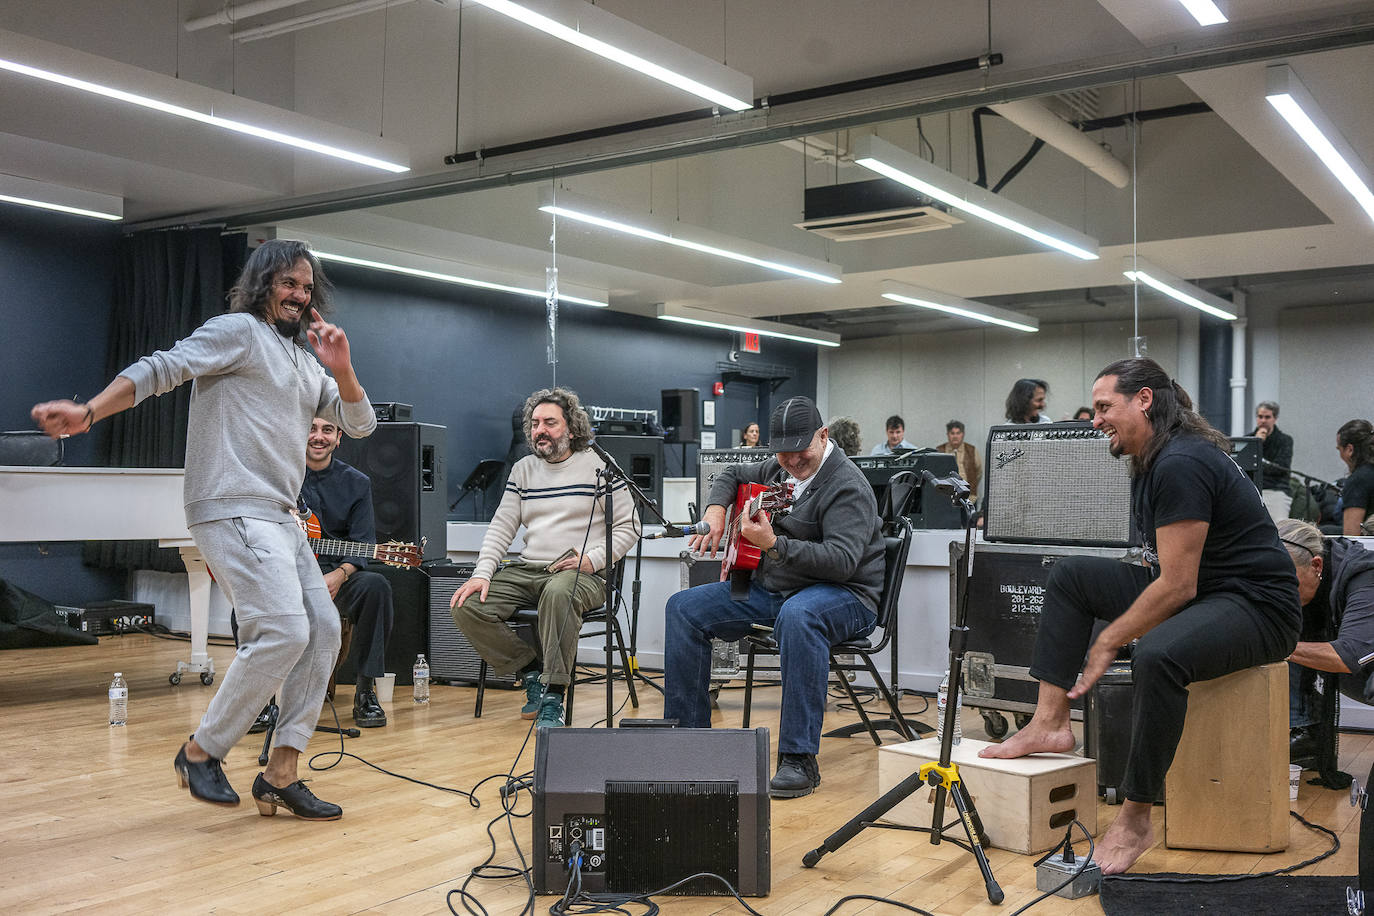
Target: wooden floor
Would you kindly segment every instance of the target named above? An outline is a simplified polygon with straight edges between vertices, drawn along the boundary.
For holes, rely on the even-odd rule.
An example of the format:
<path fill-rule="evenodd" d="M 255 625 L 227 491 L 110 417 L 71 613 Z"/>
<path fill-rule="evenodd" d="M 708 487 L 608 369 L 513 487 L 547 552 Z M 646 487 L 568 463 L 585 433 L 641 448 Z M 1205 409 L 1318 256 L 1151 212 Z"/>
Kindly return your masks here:
<path fill-rule="evenodd" d="M 261 914 L 265 912 L 426 914 L 447 912 L 446 898 L 489 853 L 486 824 L 501 813 L 495 780 L 485 785 L 476 811 L 461 797 L 401 781 L 351 759 L 314 776 L 313 789 L 346 809 L 343 820 L 331 823 L 302 823 L 285 814 L 262 819 L 247 794 L 257 769 L 255 736 L 248 736 L 225 763 L 228 777 L 246 801 L 234 810 L 199 804 L 176 786 L 171 761 L 215 690 L 189 677 L 175 688 L 166 679 L 188 644 L 135 636 L 103 639 L 99 647 L 10 651 L 0 654 L 0 909 L 7 913 L 150 912 Z M 1001 908 L 989 905 L 973 858 L 948 843 L 935 848 L 916 834 L 870 829 L 812 869 L 801 868 L 801 856 L 876 797 L 876 750 L 867 738 L 823 739 L 820 760 L 824 783 L 816 795 L 772 804 L 772 894 L 750 902 L 767 915 L 822 913 L 844 895 L 858 893 L 887 896 L 940 914 L 1008 913 L 1036 896 L 1033 858 L 993 849 L 990 862 L 1007 898 Z M 518 716 L 520 692 L 491 690 L 483 719 L 472 719 L 473 689 L 436 685 L 430 705 L 419 708 L 399 689 L 389 725 L 348 741 L 348 750 L 397 773 L 464 790 L 491 774 L 532 770 L 531 748 L 514 760 L 529 728 Z M 1139 862 L 1138 870 L 1230 873 L 1266 870 L 1308 858 L 1328 843 L 1293 821 L 1290 850 L 1272 856 L 1197 853 L 1156 847 Z M 1355 874 L 1358 822 L 1345 793 L 1302 784 L 1295 811 L 1340 833 L 1342 850 L 1309 872 L 1330 875 Z M 526 900 L 522 881 L 474 881 L 472 889 L 492 916 L 518 915 Z M 108 727 L 105 687 L 116 669 L 130 685 L 129 725 L 119 730 Z M 665 912 L 687 916 L 745 912 L 730 898 L 666 898 Z M 1365 775 L 1374 759 L 1374 740 L 1349 734 L 1342 739 L 1341 767 Z M 1072 902 L 1051 897 L 1033 913 L 1101 913 L 1096 896 Z M 605 710 L 595 689 L 580 694 L 573 725 L 589 725 Z M 739 725 L 742 693 L 725 691 L 716 725 Z M 756 706 L 756 723 L 776 728 L 777 692 L 765 691 Z M 496 863 L 516 864 L 516 852 L 505 825 L 497 825 Z M 530 820 L 515 820 L 515 835 L 529 855 Z M 639 715 L 660 715 L 661 699 L 650 690 Z M 966 734 L 984 738 L 978 714 L 965 711 Z M 231 649 L 211 647 L 219 671 L 228 667 Z M 827 728 L 852 721 L 854 713 L 830 711 Z M 318 734 L 311 751 L 327 752 L 337 739 Z M 878 905 L 856 900 L 845 907 L 845 915 Z M 1116 811 L 1103 804 L 1098 819 L 1105 828 Z M 342 688 L 340 712 L 350 709 L 351 688 Z M 538 914 L 556 898 L 540 898 Z"/>

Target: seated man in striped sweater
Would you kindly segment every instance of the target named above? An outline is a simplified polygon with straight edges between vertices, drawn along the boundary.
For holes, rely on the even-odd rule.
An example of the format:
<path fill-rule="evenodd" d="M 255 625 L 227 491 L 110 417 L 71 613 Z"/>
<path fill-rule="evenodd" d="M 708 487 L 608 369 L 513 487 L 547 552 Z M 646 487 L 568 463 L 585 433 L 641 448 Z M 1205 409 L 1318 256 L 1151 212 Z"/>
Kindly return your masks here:
<path fill-rule="evenodd" d="M 605 556 L 604 497 L 598 490 L 597 472 L 605 464 L 588 446 L 592 436 L 590 420 L 573 391 L 554 387 L 535 392 L 524 404 L 524 428 L 534 454 L 522 458 L 512 469 L 501 503 L 490 524 L 472 577 L 456 593 L 450 602 L 455 622 L 497 676 L 520 672 L 528 695 L 521 716 L 536 720 L 538 728 L 564 725 L 563 695 L 573 669 L 583 613 L 605 602 L 607 572 L 637 541 L 633 502 L 623 483 L 613 482 L 613 557 Z M 534 652 L 506 623 L 518 608 L 538 608 L 540 653 Z M 497 569 L 522 524 L 525 530 L 525 545 L 519 558 Z"/>

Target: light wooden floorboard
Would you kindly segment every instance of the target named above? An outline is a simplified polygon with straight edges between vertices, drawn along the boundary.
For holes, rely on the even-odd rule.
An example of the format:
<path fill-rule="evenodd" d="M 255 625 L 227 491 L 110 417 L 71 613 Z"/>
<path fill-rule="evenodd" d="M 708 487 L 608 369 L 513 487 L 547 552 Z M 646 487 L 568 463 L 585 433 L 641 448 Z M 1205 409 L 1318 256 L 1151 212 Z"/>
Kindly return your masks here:
<path fill-rule="evenodd" d="M 446 898 L 490 852 L 485 825 L 502 812 L 494 779 L 479 791 L 480 810 L 456 795 L 402 781 L 348 758 L 325 772 L 310 774 L 317 794 L 344 806 L 344 819 L 323 824 L 259 816 L 249 797 L 260 739 L 247 736 L 226 761 L 226 774 L 245 800 L 236 810 L 198 804 L 176 786 L 171 760 L 215 691 L 190 677 L 172 688 L 166 676 L 188 652 L 188 644 L 139 636 L 104 639 L 99 646 L 0 652 L 0 905 L 6 913 L 328 913 L 426 914 L 447 912 Z M 819 916 L 845 894 L 879 894 L 941 914 L 1006 913 L 1036 897 L 1033 857 L 992 849 L 989 860 L 1007 898 L 1001 908 L 989 905 L 975 861 L 952 844 L 933 846 L 920 834 L 876 829 L 866 831 L 809 870 L 800 858 L 877 797 L 877 754 L 867 737 L 822 740 L 822 786 L 814 796 L 772 803 L 772 894 L 750 902 L 768 916 Z M 395 773 L 466 790 L 488 775 L 532 770 L 532 741 L 518 762 L 513 759 L 529 728 L 517 715 L 523 693 L 492 689 L 482 719 L 472 719 L 474 689 L 436 685 L 428 707 L 415 707 L 406 688 L 399 688 L 387 726 L 347 741 L 347 750 Z M 1139 871 L 1260 872 L 1302 860 L 1326 848 L 1327 840 L 1292 821 L 1290 849 L 1270 856 L 1165 849 L 1161 843 L 1140 859 Z M 1349 876 L 1357 871 L 1358 818 L 1345 793 L 1304 784 L 1294 810 L 1340 834 L 1342 849 L 1309 873 Z M 506 879 L 473 881 L 469 887 L 491 916 L 517 916 L 526 901 L 524 882 Z M 116 669 L 130 684 L 130 722 L 125 729 L 108 728 L 105 688 Z M 701 916 L 744 911 L 730 898 L 693 897 L 660 901 L 674 915 Z M 1374 738 L 1347 733 L 1341 740 L 1342 768 L 1363 777 L 1374 760 Z M 605 712 L 599 688 L 581 690 L 573 725 L 590 725 Z M 1096 897 L 1074 902 L 1053 898 L 1035 907 L 1034 913 L 1101 913 Z M 777 691 L 765 690 L 755 696 L 755 723 L 777 729 Z M 742 691 L 724 690 L 716 725 L 737 726 L 741 721 Z M 518 860 L 505 820 L 497 822 L 494 864 L 515 865 Z M 661 697 L 644 687 L 639 716 L 661 715 Z M 517 819 L 513 827 L 527 858 L 530 853 L 530 820 Z M 966 710 L 964 728 L 971 737 L 985 738 L 978 713 Z M 831 707 L 827 729 L 856 720 L 855 714 Z M 310 745 L 313 753 L 337 748 L 337 737 L 320 734 Z M 854 900 L 842 913 L 881 912 L 878 904 Z M 217 669 L 227 670 L 233 650 L 211 647 Z M 1098 822 L 1105 830 L 1116 810 L 1101 803 Z M 339 693 L 340 715 L 350 711 L 351 687 Z M 1156 831 L 1162 841 L 1163 811 L 1155 809 Z M 555 897 L 537 902 L 542 914 Z"/>

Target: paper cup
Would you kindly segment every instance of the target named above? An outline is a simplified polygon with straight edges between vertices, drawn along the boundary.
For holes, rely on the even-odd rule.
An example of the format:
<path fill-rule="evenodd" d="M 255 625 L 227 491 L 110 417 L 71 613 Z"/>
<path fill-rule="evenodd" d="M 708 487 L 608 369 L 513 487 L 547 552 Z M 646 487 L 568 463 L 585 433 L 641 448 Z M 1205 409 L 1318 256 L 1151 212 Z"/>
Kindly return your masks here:
<path fill-rule="evenodd" d="M 396 676 L 395 673 L 387 673 L 375 679 L 375 686 L 378 700 L 381 704 L 388 705 L 392 704 Z"/>
<path fill-rule="evenodd" d="M 1302 767 L 1296 764 L 1290 764 L 1289 769 L 1289 795 L 1290 801 L 1296 801 L 1298 797 L 1299 787 L 1301 779 Z"/>

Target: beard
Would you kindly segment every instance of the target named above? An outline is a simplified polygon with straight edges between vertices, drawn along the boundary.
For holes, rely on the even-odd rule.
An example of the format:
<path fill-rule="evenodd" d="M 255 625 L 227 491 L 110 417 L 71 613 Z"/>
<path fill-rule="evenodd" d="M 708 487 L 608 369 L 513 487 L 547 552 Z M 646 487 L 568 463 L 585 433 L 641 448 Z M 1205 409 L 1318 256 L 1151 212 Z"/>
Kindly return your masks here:
<path fill-rule="evenodd" d="M 294 341 L 300 335 L 301 323 L 300 318 L 294 319 L 276 318 L 271 322 L 280 335 L 288 339 Z"/>
<path fill-rule="evenodd" d="M 545 461 L 556 462 L 566 458 L 570 451 L 570 436 L 566 435 L 557 439 L 541 433 L 532 443 L 534 452 Z"/>

